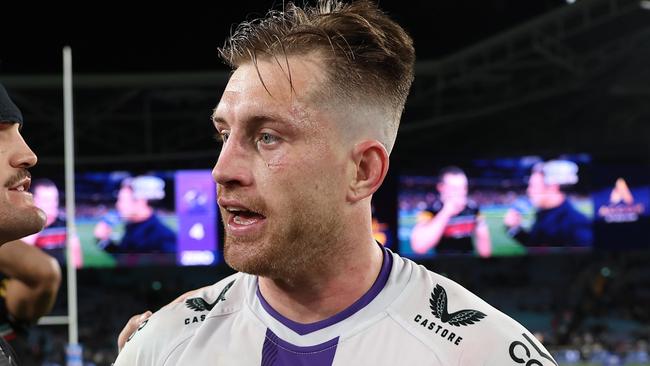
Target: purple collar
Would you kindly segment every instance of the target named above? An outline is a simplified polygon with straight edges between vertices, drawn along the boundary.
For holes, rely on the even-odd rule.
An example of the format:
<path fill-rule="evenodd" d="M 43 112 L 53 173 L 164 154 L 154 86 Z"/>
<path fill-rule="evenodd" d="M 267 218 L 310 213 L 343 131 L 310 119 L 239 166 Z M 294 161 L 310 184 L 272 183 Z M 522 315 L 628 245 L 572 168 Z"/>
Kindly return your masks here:
<path fill-rule="evenodd" d="M 387 249 L 382 246 L 383 256 L 382 266 L 378 276 L 371 288 L 360 298 L 346 309 L 326 319 L 312 323 L 306 324 L 296 322 L 285 317 L 272 308 L 264 298 L 259 289 L 259 283 L 256 292 L 262 306 L 270 315 L 280 322 L 300 335 L 305 335 L 322 329 L 342 321 L 353 315 L 371 302 L 381 291 L 384 287 L 389 277 L 392 266 L 392 256 Z"/>

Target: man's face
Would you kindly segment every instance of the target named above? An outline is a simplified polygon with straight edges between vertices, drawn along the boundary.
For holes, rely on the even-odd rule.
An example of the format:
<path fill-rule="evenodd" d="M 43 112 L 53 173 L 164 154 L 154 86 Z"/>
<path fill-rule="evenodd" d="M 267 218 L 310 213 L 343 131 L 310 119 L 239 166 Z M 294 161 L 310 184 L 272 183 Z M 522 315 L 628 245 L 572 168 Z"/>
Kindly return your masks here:
<path fill-rule="evenodd" d="M 452 200 L 467 203 L 468 187 L 468 182 L 467 177 L 463 174 L 444 174 L 442 181 L 438 184 L 437 188 L 440 194 L 441 200 L 442 202 L 446 202 Z"/>
<path fill-rule="evenodd" d="M 215 128 L 225 141 L 213 172 L 214 179 L 217 183 L 220 208 L 225 228 L 224 256 L 229 265 L 237 270 L 273 278 L 291 278 L 300 273 L 311 270 L 328 257 L 335 246 L 341 223 L 341 211 L 344 207 L 347 187 L 346 172 L 349 162 L 348 146 L 342 142 L 340 129 L 327 110 L 309 97 L 324 80 L 321 63 L 318 59 L 305 56 L 288 57 L 291 69 L 292 91 L 287 75 L 274 60 L 258 60 L 259 75 L 254 64 L 244 64 L 234 72 L 214 113 Z"/>
<path fill-rule="evenodd" d="M 547 193 L 547 187 L 544 181 L 544 175 L 540 172 L 535 172 L 531 174 L 528 183 L 527 194 L 531 202 L 535 207 L 540 208 L 544 208 L 544 204 Z"/>
<path fill-rule="evenodd" d="M 133 194 L 133 190 L 129 187 L 121 187 L 118 193 L 118 197 L 116 203 L 116 208 L 121 218 L 127 221 L 131 221 L 138 212 L 141 207 L 139 200 L 136 199 Z"/>
<path fill-rule="evenodd" d="M 57 187 L 47 186 L 39 186 L 34 189 L 34 197 L 33 197 L 35 205 L 44 211 L 46 215 L 47 219 L 46 226 L 50 225 L 51 223 L 55 221 L 58 215 L 59 211 L 59 193 Z"/>
<path fill-rule="evenodd" d="M 31 180 L 27 169 L 35 165 L 37 160 L 35 155 L 27 145 L 18 130 L 19 125 L 15 123 L 0 122 L 0 240 L 0 244 L 36 233 L 42 229 L 45 222 L 45 213 L 34 205 L 32 194 L 28 190 Z"/>

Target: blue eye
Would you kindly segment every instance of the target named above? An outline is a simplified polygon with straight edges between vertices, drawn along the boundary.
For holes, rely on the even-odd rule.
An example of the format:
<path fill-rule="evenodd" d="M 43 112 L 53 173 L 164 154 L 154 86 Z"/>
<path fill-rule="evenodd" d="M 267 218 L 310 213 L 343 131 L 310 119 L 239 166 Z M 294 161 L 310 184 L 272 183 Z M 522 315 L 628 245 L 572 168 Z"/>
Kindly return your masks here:
<path fill-rule="evenodd" d="M 219 137 L 221 141 L 225 143 L 228 140 L 229 136 L 229 132 L 223 131 L 224 132 L 219 132 Z"/>
<path fill-rule="evenodd" d="M 278 141 L 278 137 L 275 136 L 269 133 L 261 133 L 259 140 L 261 142 L 264 144 L 270 144 L 274 143 Z"/>

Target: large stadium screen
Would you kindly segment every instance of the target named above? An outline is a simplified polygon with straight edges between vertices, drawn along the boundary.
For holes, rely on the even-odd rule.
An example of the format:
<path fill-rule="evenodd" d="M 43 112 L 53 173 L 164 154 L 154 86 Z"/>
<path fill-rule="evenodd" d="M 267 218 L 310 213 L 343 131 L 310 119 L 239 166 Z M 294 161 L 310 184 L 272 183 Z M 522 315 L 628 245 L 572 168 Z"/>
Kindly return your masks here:
<path fill-rule="evenodd" d="M 214 265 L 220 263 L 218 228 L 219 224 L 215 185 L 210 170 L 155 171 L 144 174 L 126 171 L 94 171 L 77 173 L 75 179 L 76 216 L 77 236 L 70 241 L 73 262 L 78 267 L 100 267 L 162 265 Z M 65 265 L 67 238 L 64 198 L 64 179 L 60 177 L 34 179 L 31 188 L 36 205 L 45 211 L 48 219 L 44 230 L 23 240 L 44 250 Z M 395 185 L 390 176 L 373 198 L 372 211 L 372 231 L 376 241 L 390 248 L 395 247 Z"/>
<path fill-rule="evenodd" d="M 75 182 L 76 208 L 76 218 L 79 246 L 84 267 L 138 266 L 145 265 L 211 265 L 219 263 L 218 246 L 218 223 L 215 186 L 209 170 L 180 170 L 176 171 L 157 171 L 140 174 L 123 171 L 101 172 L 85 172 L 77 174 Z"/>
<path fill-rule="evenodd" d="M 437 256 L 473 255 L 484 257 L 503 256 L 574 251 L 578 252 L 589 251 L 594 244 L 593 229 L 594 206 L 590 193 L 590 157 L 586 155 L 569 155 L 557 157 L 527 156 L 523 157 L 472 160 L 455 166 L 442 164 L 400 176 L 398 199 L 398 238 L 400 254 L 414 258 L 431 258 Z"/>

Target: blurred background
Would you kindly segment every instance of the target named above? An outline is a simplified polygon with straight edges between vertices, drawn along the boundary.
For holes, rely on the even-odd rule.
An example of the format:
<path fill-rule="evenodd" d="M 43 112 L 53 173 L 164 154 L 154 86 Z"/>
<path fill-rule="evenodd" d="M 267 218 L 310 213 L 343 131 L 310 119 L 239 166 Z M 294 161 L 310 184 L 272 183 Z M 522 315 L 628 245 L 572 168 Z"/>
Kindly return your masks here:
<path fill-rule="evenodd" d="M 373 201 L 377 239 L 391 248 L 456 281 L 526 326 L 540 338 L 561 365 L 649 365 L 650 309 L 650 0 L 560 0 L 410 1 L 382 0 L 379 5 L 413 35 L 417 55 L 416 78 L 404 112 L 388 179 Z M 110 365 L 117 355 L 116 336 L 132 314 L 159 308 L 187 290 L 211 284 L 232 272 L 221 260 L 220 225 L 209 173 L 219 153 L 210 117 L 230 74 L 217 58 L 217 49 L 238 22 L 262 16 L 272 5 L 280 9 L 283 3 L 258 0 L 204 4 L 139 5 L 110 3 L 66 5 L 1 5 L 3 35 L 0 39 L 0 79 L 25 116 L 23 135 L 40 159 L 32 171 L 34 178 L 47 178 L 59 190 L 54 216 L 64 223 L 62 46 L 71 45 L 74 68 L 76 220 L 79 230 L 77 257 L 79 337 L 85 365 Z M 455 253 L 415 250 L 410 242 L 415 224 L 441 199 L 439 171 L 448 166 L 460 166 L 468 180 L 468 199 L 476 204 L 489 229 L 492 250 L 485 256 L 476 249 Z M 551 161 L 569 161 L 578 168 L 576 181 L 566 193 L 568 199 L 589 223 L 589 241 L 548 245 L 528 244 L 516 239 L 504 220 L 510 209 L 521 214 L 524 230 L 533 227 L 536 210 L 529 188 L 534 165 Z M 135 183 L 144 177 L 142 192 L 174 239 L 175 247 L 128 248 L 122 241 L 128 217 L 119 194 L 125 182 Z M 14 343 L 24 365 L 65 365 L 66 324 L 40 324 Z M 61 234 L 54 225 L 39 238 L 29 240 L 63 261 Z M 62 285 L 53 315 L 67 315 L 66 284 Z"/>

